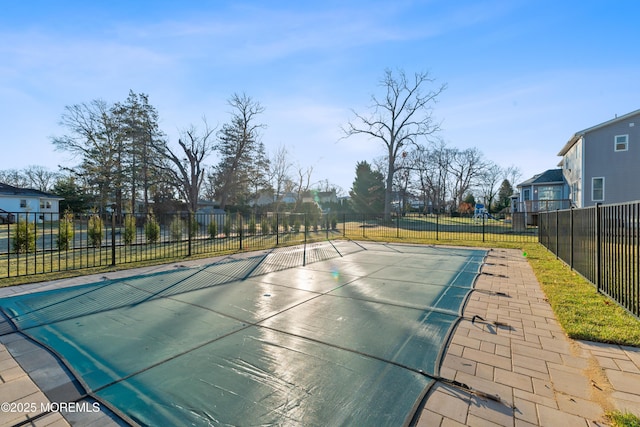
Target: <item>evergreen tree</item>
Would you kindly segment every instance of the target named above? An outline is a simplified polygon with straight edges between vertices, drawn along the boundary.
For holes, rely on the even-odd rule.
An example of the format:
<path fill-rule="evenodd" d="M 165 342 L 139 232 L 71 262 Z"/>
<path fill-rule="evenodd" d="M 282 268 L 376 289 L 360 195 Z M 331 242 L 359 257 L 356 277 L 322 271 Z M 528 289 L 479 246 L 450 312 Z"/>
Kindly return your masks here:
<path fill-rule="evenodd" d="M 351 202 L 354 211 L 359 213 L 378 214 L 384 212 L 385 202 L 385 193 L 384 178 L 383 174 L 377 171 L 372 171 L 370 163 L 363 161 L 356 164 L 356 177 L 350 190 Z"/>
<path fill-rule="evenodd" d="M 234 111 L 230 122 L 223 125 L 218 134 L 218 143 L 215 148 L 220 153 L 220 160 L 209 177 L 213 184 L 215 196 L 219 200 L 221 210 L 229 204 L 246 205 L 259 190 L 268 185 L 266 178 L 268 174 L 268 161 L 263 144 L 259 139 L 259 130 L 265 126 L 254 122 L 257 116 L 265 110 L 259 103 L 246 95 L 234 94 L 228 104 L 233 107 Z"/>
<path fill-rule="evenodd" d="M 128 189 L 132 207 L 135 211 L 137 197 L 141 196 L 144 203 L 145 211 L 149 212 L 150 189 L 163 179 L 162 166 L 162 155 L 152 147 L 162 147 L 161 143 L 165 137 L 164 133 L 159 129 L 159 116 L 156 108 L 149 104 L 148 95 L 142 93 L 137 94 L 131 90 L 128 97 L 123 104 L 117 103 L 112 110 L 120 119 L 121 129 L 125 143 L 125 156 L 123 160 L 123 172 L 127 177 Z"/>
<path fill-rule="evenodd" d="M 498 194 L 498 199 L 496 203 L 497 212 L 498 211 L 510 206 L 511 202 L 510 196 L 514 193 L 514 189 L 508 179 L 504 179 L 499 189 Z"/>
<path fill-rule="evenodd" d="M 71 176 L 63 176 L 58 179 L 54 185 L 52 192 L 57 195 L 64 198 L 64 200 L 60 201 L 59 207 L 61 211 L 84 212 L 89 208 L 89 204 L 87 200 L 87 196 L 84 190 L 77 183 L 75 178 Z"/>
<path fill-rule="evenodd" d="M 150 147 L 163 147 L 161 143 L 164 137 L 158 126 L 158 112 L 149 104 L 147 95 L 131 92 L 124 103 L 109 104 L 100 100 L 65 107 L 60 123 L 68 132 L 65 136 L 52 138 L 57 149 L 68 151 L 80 157 L 80 164 L 72 168 L 64 168 L 83 179 L 87 190 L 96 195 L 97 209 L 103 209 L 107 203 L 115 203 L 118 217 L 122 218 L 122 208 L 128 198 L 134 207 L 136 198 L 141 190 L 147 205 L 149 199 L 148 190 L 154 182 L 160 181 L 157 177 L 162 169 L 159 165 L 162 153 Z"/>

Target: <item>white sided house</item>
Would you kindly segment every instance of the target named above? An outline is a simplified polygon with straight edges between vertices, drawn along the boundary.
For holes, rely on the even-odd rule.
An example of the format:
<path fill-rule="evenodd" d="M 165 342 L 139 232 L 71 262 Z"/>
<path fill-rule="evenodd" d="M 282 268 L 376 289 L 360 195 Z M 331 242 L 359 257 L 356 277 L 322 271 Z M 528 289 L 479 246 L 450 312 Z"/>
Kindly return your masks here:
<path fill-rule="evenodd" d="M 14 214 L 17 219 L 27 219 L 31 222 L 56 221 L 59 219 L 59 203 L 63 198 L 52 194 L 37 190 L 14 187 L 8 184 L 0 183 L 0 209 Z"/>

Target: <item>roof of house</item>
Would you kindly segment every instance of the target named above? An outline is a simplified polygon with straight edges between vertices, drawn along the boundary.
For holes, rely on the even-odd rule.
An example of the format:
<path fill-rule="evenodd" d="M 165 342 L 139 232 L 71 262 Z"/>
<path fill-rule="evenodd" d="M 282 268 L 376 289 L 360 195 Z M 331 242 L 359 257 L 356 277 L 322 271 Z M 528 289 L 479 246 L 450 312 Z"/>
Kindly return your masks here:
<path fill-rule="evenodd" d="M 550 169 L 542 173 L 535 175 L 527 180 L 517 185 L 517 187 L 520 187 L 532 185 L 536 185 L 554 183 L 563 183 L 564 179 L 562 169 Z"/>
<path fill-rule="evenodd" d="M 588 133 L 610 125 L 627 119 L 631 117 L 636 115 L 640 115 L 640 109 L 636 110 L 621 116 L 617 116 L 613 119 L 604 122 L 599 124 L 582 130 L 575 133 L 563 147 L 558 154 L 558 156 L 564 156 L 576 143 L 581 137 Z"/>
<path fill-rule="evenodd" d="M 17 196 L 36 197 L 43 198 L 41 197 L 63 200 L 64 198 L 58 196 L 53 194 L 34 189 L 24 188 L 15 187 L 4 183 L 0 183 L 0 196 Z"/>

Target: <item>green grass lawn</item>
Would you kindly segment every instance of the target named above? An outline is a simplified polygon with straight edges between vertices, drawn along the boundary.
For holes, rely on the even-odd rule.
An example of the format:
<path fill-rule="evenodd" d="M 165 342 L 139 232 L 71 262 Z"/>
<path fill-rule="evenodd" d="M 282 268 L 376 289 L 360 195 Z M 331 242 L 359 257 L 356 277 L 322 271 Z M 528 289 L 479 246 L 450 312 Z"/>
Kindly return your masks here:
<path fill-rule="evenodd" d="M 527 244 L 524 249 L 530 264 L 548 299 L 550 304 L 560 323 L 569 337 L 576 339 L 640 347 L 640 320 L 635 317 L 607 297 L 597 292 L 596 288 L 589 282 L 556 258 L 553 254 L 541 245 L 537 244 Z"/>
<path fill-rule="evenodd" d="M 607 416 L 611 422 L 613 427 L 640 427 L 640 418 L 633 414 L 627 412 L 615 411 L 607 412 Z"/>

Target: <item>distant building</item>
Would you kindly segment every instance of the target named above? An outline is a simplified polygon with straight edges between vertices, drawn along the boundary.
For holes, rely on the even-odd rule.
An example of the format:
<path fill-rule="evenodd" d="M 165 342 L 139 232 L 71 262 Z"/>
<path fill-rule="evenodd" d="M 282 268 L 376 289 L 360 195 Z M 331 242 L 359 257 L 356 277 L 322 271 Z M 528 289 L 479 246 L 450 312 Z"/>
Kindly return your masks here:
<path fill-rule="evenodd" d="M 0 183 L 0 209 L 16 214 L 17 218 L 26 218 L 30 221 L 57 221 L 59 218 L 59 202 L 65 198 L 38 190 L 32 189 L 14 187 L 8 184 Z"/>
<path fill-rule="evenodd" d="M 569 197 L 569 187 L 564 179 L 562 169 L 549 169 L 522 182 L 517 185 L 518 192 L 516 204 L 512 208 L 514 212 L 525 213 L 526 225 L 537 225 L 537 212 L 569 208 L 571 205 Z"/>

